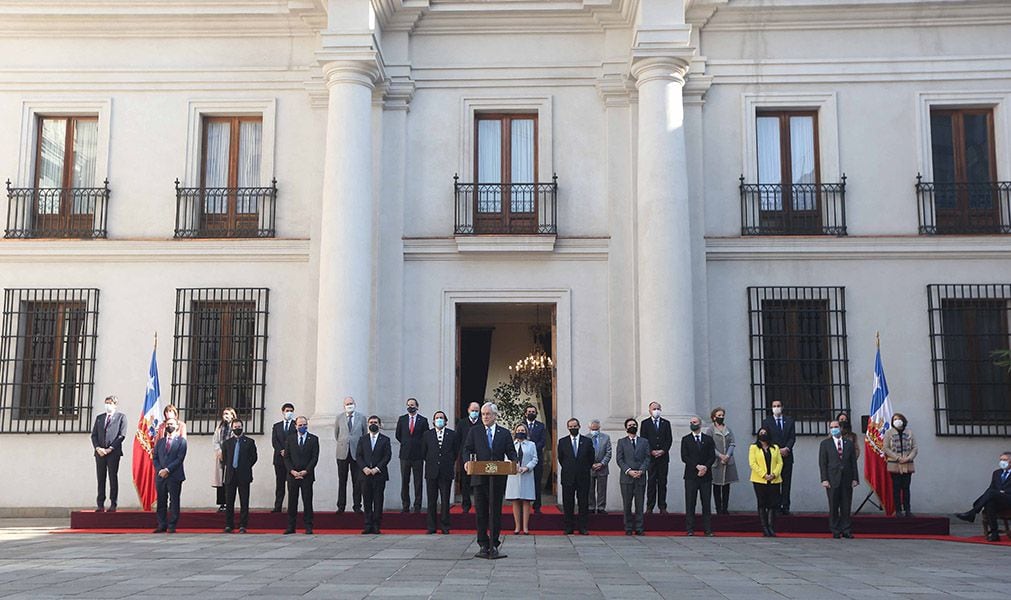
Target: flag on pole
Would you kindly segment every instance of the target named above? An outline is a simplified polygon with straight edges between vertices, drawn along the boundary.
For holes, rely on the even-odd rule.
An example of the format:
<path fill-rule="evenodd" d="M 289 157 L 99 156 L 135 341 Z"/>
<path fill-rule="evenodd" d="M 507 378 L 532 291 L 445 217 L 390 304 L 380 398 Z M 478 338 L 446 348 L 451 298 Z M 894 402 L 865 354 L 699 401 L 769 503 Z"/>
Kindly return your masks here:
<path fill-rule="evenodd" d="M 878 497 L 887 516 L 893 515 L 895 509 L 893 501 L 891 477 L 887 471 L 887 465 L 884 450 L 884 434 L 891 426 L 892 410 L 880 352 L 880 341 L 878 340 L 874 369 L 873 389 L 868 422 L 865 436 L 864 475 L 866 480 Z"/>
<path fill-rule="evenodd" d="M 134 482 L 142 510 L 149 512 L 157 497 L 153 461 L 153 451 L 157 433 L 161 418 L 160 389 L 156 357 L 157 345 L 157 336 L 156 336 L 149 369 L 143 410 L 139 420 L 133 444 L 133 452 L 132 469 Z"/>

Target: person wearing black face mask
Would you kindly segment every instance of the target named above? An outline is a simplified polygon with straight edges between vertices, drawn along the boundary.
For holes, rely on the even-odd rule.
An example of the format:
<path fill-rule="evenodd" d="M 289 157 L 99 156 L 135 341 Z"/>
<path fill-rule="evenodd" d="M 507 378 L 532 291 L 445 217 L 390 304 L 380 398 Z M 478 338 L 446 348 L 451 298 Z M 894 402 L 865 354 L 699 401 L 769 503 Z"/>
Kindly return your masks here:
<path fill-rule="evenodd" d="M 284 533 L 290 534 L 295 532 L 295 528 L 299 496 L 301 493 L 303 504 L 303 514 L 305 533 L 312 534 L 313 518 L 314 514 L 312 501 L 313 497 L 314 472 L 319 456 L 319 438 L 308 431 L 308 419 L 302 415 L 295 419 L 296 432 L 287 438 L 284 460 L 287 471 L 287 483 L 289 500 L 288 513 L 288 527 Z"/>
<path fill-rule="evenodd" d="M 850 441 L 854 448 L 856 458 L 859 460 L 861 455 L 861 448 L 863 445 L 863 439 L 858 437 L 857 433 L 852 430 L 852 423 L 847 412 L 844 411 L 837 414 L 837 419 L 840 424 L 840 428 L 842 432 L 842 438 Z"/>
<path fill-rule="evenodd" d="M 181 493 L 182 484 L 185 480 L 184 462 L 187 451 L 187 443 L 180 430 L 176 418 L 169 418 L 163 423 L 165 436 L 157 440 L 153 453 L 153 463 L 156 474 L 157 506 L 156 510 L 157 526 L 153 533 L 175 533 L 180 513 Z"/>
<path fill-rule="evenodd" d="M 409 398 L 406 403 L 407 413 L 400 416 L 397 424 L 395 436 L 400 445 L 399 454 L 400 464 L 402 512 L 407 513 L 411 508 L 411 497 L 410 492 L 412 475 L 414 479 L 414 496 L 413 509 L 415 513 L 420 513 L 422 504 L 424 457 L 422 449 L 422 442 L 424 434 L 429 428 L 428 420 L 418 413 L 420 404 L 416 398 Z"/>
<path fill-rule="evenodd" d="M 360 487 L 362 492 L 364 519 L 364 528 L 361 534 L 380 534 L 386 483 L 389 479 L 388 466 L 392 457 L 390 438 L 380 432 L 381 420 L 377 415 L 370 415 L 368 419 L 368 433 L 359 439 L 358 446 Z"/>
<path fill-rule="evenodd" d="M 638 425 L 634 418 L 628 418 L 624 424 L 627 435 L 618 440 L 616 450 L 615 459 L 620 471 L 620 487 L 623 501 L 624 523 L 625 535 L 644 535 L 644 500 L 646 488 L 646 478 L 652 457 L 649 441 L 637 437 Z M 633 515 L 633 502 L 635 506 Z"/>
<path fill-rule="evenodd" d="M 561 467 L 560 476 L 562 487 L 564 522 L 564 533 L 568 535 L 573 533 L 574 527 L 578 525 L 580 535 L 588 535 L 588 527 L 590 472 L 594 459 L 593 444 L 589 438 L 579 434 L 580 426 L 578 419 L 572 418 L 567 423 L 569 434 L 558 441 L 558 460 Z M 579 509 L 578 524 L 574 516 L 577 500 Z"/>
<path fill-rule="evenodd" d="M 244 431 L 243 422 L 234 417 L 230 423 L 231 437 L 224 441 L 222 447 L 223 461 L 225 469 L 224 478 L 226 502 L 226 515 L 224 533 L 232 533 L 234 526 L 234 516 L 235 498 L 238 493 L 240 504 L 239 533 L 245 533 L 248 524 L 250 483 L 253 481 L 252 468 L 257 461 L 257 451 L 255 441 L 243 435 Z"/>
<path fill-rule="evenodd" d="M 703 524 L 706 536 L 712 537 L 711 518 L 712 473 L 711 467 L 716 460 L 715 444 L 712 437 L 701 432 L 701 419 L 694 415 L 689 422 L 691 432 L 681 439 L 681 457 L 684 464 L 685 499 L 686 513 L 686 529 L 689 536 L 694 536 L 694 521 L 697 498 L 701 500 Z"/>
<path fill-rule="evenodd" d="M 780 487 L 782 480 L 783 459 L 778 447 L 772 443 L 770 433 L 764 427 L 759 429 L 755 444 L 750 447 L 749 454 L 749 463 L 751 470 L 750 482 L 752 482 L 757 502 L 758 512 L 762 526 L 763 536 L 775 537 L 775 515 L 780 502 Z"/>
<path fill-rule="evenodd" d="M 735 438 L 733 432 L 725 423 L 725 409 L 718 407 L 711 411 L 711 418 L 713 425 L 705 429 L 704 433 L 713 438 L 716 450 L 716 459 L 711 468 L 713 478 L 712 485 L 713 497 L 716 514 L 728 514 L 729 497 L 731 484 L 738 481 L 738 474 L 734 454 L 736 447 Z"/>
<path fill-rule="evenodd" d="M 534 468 L 540 460 L 535 444 L 529 440 L 525 422 L 514 427 L 514 445 L 517 456 L 518 474 L 509 475 L 506 482 L 505 499 L 511 502 L 514 521 L 514 534 L 529 535 L 529 523 L 531 511 L 531 503 L 535 496 Z"/>
<path fill-rule="evenodd" d="M 537 419 L 539 410 L 533 405 L 527 405 L 524 410 L 524 418 L 523 423 L 527 431 L 527 439 L 534 443 L 538 457 L 544 457 L 545 449 L 548 438 L 548 433 L 545 424 Z M 533 473 L 535 497 L 532 506 L 535 513 L 540 514 L 541 504 L 541 498 L 543 490 L 543 475 L 544 463 L 540 461 L 535 467 Z"/>

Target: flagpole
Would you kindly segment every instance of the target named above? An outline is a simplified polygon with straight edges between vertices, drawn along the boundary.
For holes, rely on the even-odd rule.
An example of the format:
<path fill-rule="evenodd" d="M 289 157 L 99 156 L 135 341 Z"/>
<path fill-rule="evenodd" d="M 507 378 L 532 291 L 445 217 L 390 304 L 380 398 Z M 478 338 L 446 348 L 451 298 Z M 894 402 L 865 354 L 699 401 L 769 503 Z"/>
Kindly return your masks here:
<path fill-rule="evenodd" d="M 157 349 L 158 341 L 158 335 L 156 330 L 154 333 L 154 347 L 155 351 Z"/>
<path fill-rule="evenodd" d="M 876 346 L 879 351 L 880 349 L 880 332 L 878 331 L 876 331 Z"/>

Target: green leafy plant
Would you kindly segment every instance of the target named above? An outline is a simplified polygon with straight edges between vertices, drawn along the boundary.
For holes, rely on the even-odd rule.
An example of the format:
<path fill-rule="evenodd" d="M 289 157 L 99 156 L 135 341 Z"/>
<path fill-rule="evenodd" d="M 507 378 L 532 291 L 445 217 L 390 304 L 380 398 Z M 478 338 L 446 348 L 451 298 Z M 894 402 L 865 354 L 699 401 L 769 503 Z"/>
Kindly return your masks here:
<path fill-rule="evenodd" d="M 1010 374 L 1011 372 L 1011 349 L 1007 349 L 1003 350 L 998 350 L 991 353 L 995 365 L 1007 369 Z"/>
<path fill-rule="evenodd" d="M 522 420 L 525 406 L 529 401 L 521 392 L 518 386 L 505 382 L 500 382 L 498 386 L 493 389 L 493 400 L 497 406 L 499 414 L 498 419 L 499 424 L 512 430 L 512 428 Z"/>

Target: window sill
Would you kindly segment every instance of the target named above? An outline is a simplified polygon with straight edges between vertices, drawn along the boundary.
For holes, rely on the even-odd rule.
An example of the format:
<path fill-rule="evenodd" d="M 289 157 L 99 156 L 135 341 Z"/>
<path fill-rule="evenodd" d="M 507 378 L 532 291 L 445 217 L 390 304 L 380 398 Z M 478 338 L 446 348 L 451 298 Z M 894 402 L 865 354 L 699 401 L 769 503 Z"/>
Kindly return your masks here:
<path fill-rule="evenodd" d="M 517 235 L 513 234 L 503 235 L 489 234 L 491 235 L 459 235 L 455 237 L 458 252 L 545 252 L 549 253 L 554 251 L 557 235 Z"/>

